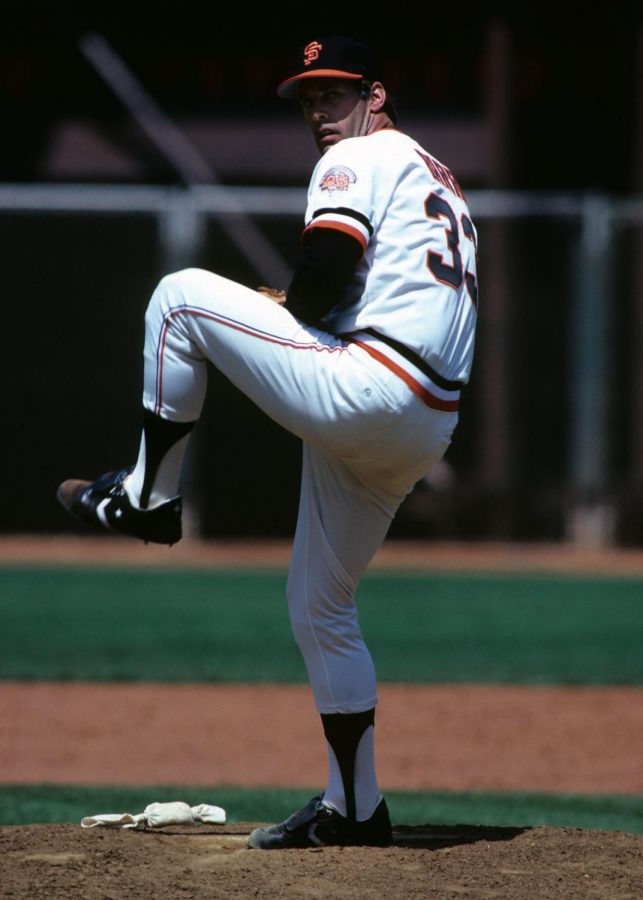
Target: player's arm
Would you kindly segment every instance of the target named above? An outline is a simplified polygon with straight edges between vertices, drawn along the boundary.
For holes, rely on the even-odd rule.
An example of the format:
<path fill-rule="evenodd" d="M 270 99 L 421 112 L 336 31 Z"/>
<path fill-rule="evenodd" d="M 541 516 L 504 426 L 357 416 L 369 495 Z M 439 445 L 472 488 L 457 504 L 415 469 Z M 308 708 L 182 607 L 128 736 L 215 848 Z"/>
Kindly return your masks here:
<path fill-rule="evenodd" d="M 363 252 L 362 244 L 353 236 L 334 228 L 314 228 L 304 232 L 302 261 L 296 271 L 287 292 L 285 306 L 295 317 L 308 324 L 319 325 L 321 318 L 342 300 L 346 289 L 351 281 Z"/>

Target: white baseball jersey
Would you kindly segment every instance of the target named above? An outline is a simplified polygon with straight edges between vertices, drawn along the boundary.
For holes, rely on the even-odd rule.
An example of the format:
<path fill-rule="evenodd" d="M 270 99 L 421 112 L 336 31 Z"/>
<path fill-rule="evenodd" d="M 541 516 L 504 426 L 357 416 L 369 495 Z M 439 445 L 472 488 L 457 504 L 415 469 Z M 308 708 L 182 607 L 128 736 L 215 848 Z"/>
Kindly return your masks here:
<path fill-rule="evenodd" d="M 472 361 L 477 310 L 476 247 L 477 238 L 462 191 L 448 169 L 425 151 L 415 140 L 399 131 L 386 129 L 363 137 L 345 139 L 328 150 L 316 166 L 309 187 L 306 228 L 329 227 L 350 233 L 360 242 L 365 251 L 345 300 L 325 317 L 322 324 L 335 334 L 346 334 L 371 328 L 414 350 L 440 377 L 464 383 L 468 380 Z"/>

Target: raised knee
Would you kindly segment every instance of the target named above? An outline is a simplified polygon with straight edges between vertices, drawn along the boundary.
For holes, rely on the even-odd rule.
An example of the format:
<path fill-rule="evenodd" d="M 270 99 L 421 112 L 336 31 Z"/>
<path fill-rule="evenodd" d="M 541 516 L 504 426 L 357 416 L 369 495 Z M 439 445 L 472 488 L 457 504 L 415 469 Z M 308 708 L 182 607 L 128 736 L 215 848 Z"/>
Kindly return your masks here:
<path fill-rule="evenodd" d="M 167 274 L 160 279 L 156 292 L 178 292 L 193 285 L 206 274 L 205 270 L 192 267 Z"/>
<path fill-rule="evenodd" d="M 147 316 L 153 318 L 157 311 L 162 315 L 170 308 L 189 302 L 190 297 L 198 283 L 199 278 L 206 274 L 203 269 L 187 268 L 163 276 L 151 296 L 147 309 Z"/>

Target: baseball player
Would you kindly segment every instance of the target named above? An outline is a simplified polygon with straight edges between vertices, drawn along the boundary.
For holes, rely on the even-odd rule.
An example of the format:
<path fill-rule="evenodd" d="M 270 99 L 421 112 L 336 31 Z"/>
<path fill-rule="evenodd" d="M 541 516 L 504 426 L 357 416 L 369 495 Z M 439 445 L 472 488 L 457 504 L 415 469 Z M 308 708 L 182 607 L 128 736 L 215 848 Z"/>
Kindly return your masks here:
<path fill-rule="evenodd" d="M 64 507 L 81 520 L 154 542 L 172 544 L 181 538 L 180 466 L 190 432 L 201 411 L 206 389 L 207 359 L 271 417 L 304 441 L 300 504 L 286 594 L 293 633 L 304 657 L 327 745 L 329 770 L 326 789 L 283 823 L 253 830 L 248 845 L 261 849 L 334 845 L 388 845 L 392 839 L 390 817 L 376 777 L 373 728 L 377 692 L 374 666 L 360 630 L 354 598 L 359 581 L 405 496 L 447 449 L 457 422 L 460 393 L 470 374 L 477 311 L 476 234 L 462 192 L 449 170 L 396 126 L 396 117 L 370 48 L 346 37 L 318 38 L 303 47 L 296 72 L 277 87 L 279 96 L 298 101 L 321 155 L 310 182 L 300 263 L 284 296 L 277 291 L 251 289 L 207 271 L 190 269 L 164 277 L 154 292 L 146 314 L 143 430 L 137 464 L 93 481 L 65 481 L 57 493 Z"/>

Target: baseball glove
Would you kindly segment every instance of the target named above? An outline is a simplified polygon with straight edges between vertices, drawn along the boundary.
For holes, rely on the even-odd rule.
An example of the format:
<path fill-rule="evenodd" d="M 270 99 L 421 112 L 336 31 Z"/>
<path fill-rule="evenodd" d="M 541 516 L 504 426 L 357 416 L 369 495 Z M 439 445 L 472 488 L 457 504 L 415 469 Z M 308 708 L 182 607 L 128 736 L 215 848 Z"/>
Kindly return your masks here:
<path fill-rule="evenodd" d="M 282 306 L 286 299 L 286 291 L 282 290 L 279 290 L 265 286 L 261 286 L 257 288 L 258 292 L 267 297 L 272 301 Z"/>

